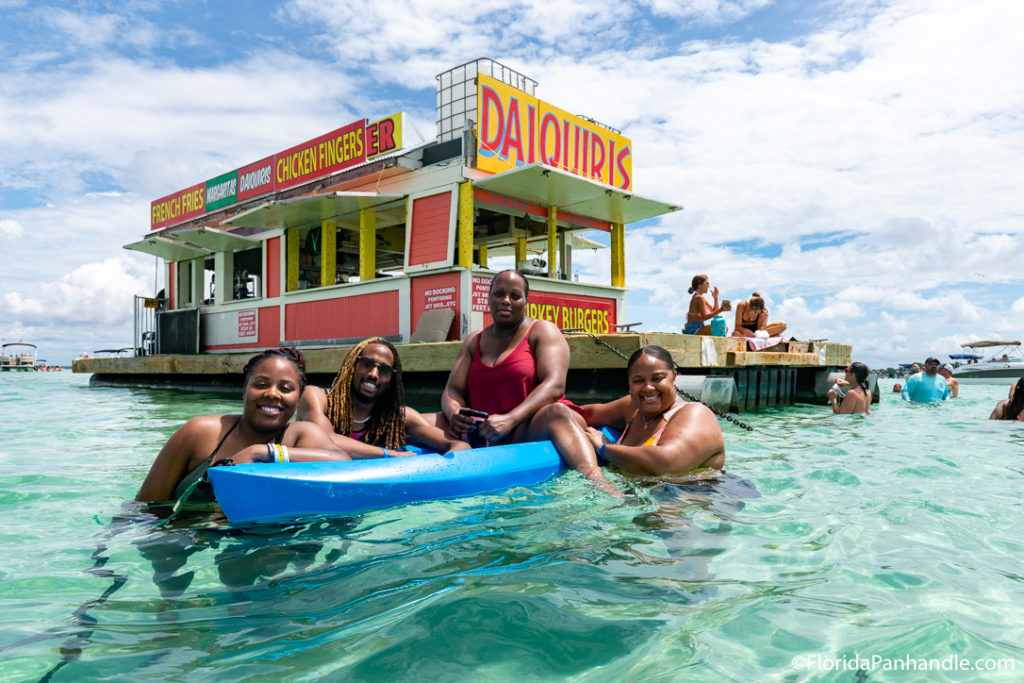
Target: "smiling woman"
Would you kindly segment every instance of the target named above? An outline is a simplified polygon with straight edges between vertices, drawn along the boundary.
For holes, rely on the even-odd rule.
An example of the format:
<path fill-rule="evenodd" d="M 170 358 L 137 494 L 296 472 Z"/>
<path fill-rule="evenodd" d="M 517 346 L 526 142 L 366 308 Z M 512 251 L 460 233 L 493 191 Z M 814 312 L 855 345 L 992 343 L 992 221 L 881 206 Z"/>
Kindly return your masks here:
<path fill-rule="evenodd" d="M 676 393 L 676 367 L 670 353 L 662 347 L 652 345 L 636 350 L 627 363 L 629 394 L 611 403 L 584 405 L 584 416 L 588 424 L 587 433 L 595 450 L 607 461 L 627 472 L 652 475 L 683 474 L 699 468 L 722 469 L 725 461 L 724 439 L 716 416 L 702 403 L 686 403 Z M 620 439 L 609 443 L 597 428 L 607 426 L 621 431 Z"/>
<path fill-rule="evenodd" d="M 174 433 L 159 453 L 137 495 L 137 500 L 149 502 L 181 498 L 188 490 L 191 501 L 213 500 L 212 489 L 206 481 L 206 471 L 211 465 L 262 462 L 349 460 L 349 456 L 331 442 L 321 429 L 307 422 L 290 423 L 306 381 L 303 358 L 300 353 L 291 349 L 271 349 L 253 357 L 244 368 L 244 401 L 242 414 L 206 415 L 192 419 Z"/>

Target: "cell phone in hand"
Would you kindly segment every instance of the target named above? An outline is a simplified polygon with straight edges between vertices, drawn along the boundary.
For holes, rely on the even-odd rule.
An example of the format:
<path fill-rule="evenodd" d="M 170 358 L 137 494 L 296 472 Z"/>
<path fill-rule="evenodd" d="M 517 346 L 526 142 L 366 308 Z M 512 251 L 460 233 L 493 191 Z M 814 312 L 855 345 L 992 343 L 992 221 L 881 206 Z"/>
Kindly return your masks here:
<path fill-rule="evenodd" d="M 476 410 L 469 408 L 462 408 L 459 410 L 459 414 L 464 416 L 485 419 L 489 416 L 487 412 Z"/>

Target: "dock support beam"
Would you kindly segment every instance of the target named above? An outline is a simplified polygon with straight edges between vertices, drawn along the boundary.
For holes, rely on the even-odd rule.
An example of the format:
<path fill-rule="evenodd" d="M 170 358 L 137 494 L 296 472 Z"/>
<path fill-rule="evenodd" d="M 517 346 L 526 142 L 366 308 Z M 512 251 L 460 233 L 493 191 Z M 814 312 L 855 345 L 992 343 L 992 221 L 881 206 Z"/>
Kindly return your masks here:
<path fill-rule="evenodd" d="M 547 255 L 548 277 L 552 279 L 556 278 L 557 268 L 557 210 L 555 205 L 548 206 L 547 225 Z"/>
<path fill-rule="evenodd" d="M 359 213 L 359 278 L 361 282 L 374 280 L 376 268 L 375 264 L 376 244 L 376 212 L 372 209 L 362 209 Z"/>
<path fill-rule="evenodd" d="M 474 204 L 472 183 L 467 181 L 459 184 L 458 201 L 458 267 L 472 269 L 472 259 L 474 231 Z"/>
<path fill-rule="evenodd" d="M 611 285 L 617 287 L 625 287 L 624 239 L 624 224 L 620 223 L 612 223 L 610 244 L 611 248 Z"/>

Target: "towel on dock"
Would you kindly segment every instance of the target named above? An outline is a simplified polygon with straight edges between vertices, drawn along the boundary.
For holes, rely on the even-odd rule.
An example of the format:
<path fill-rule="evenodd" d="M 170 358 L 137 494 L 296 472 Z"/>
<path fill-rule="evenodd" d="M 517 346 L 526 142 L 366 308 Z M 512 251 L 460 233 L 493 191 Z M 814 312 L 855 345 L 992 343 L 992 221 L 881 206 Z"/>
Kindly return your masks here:
<path fill-rule="evenodd" d="M 776 336 L 774 337 L 754 337 L 748 338 L 748 348 L 752 351 L 759 351 L 774 346 L 782 341 L 782 336 Z"/>

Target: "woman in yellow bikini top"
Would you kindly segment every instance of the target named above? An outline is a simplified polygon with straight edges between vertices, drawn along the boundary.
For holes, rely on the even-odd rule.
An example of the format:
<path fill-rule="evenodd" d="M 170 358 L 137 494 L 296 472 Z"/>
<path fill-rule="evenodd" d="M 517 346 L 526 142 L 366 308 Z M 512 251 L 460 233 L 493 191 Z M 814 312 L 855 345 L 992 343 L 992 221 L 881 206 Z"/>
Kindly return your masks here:
<path fill-rule="evenodd" d="M 624 471 L 647 475 L 682 474 L 704 467 L 720 469 L 724 466 L 725 454 L 724 440 L 716 416 L 701 403 L 686 403 L 678 397 L 675 387 L 676 374 L 674 361 L 668 351 L 659 346 L 646 346 L 634 353 L 627 365 L 629 394 L 611 403 L 582 406 L 588 426 L 587 435 L 599 456 Z M 607 426 L 621 431 L 621 437 L 615 442 L 607 442 L 597 427 Z"/>

